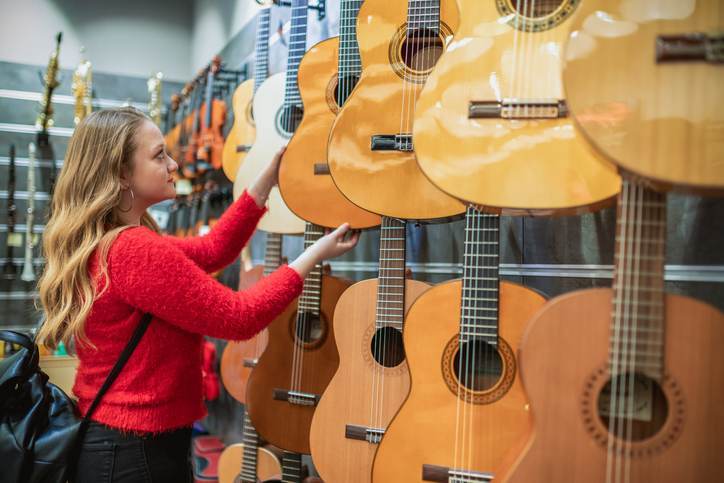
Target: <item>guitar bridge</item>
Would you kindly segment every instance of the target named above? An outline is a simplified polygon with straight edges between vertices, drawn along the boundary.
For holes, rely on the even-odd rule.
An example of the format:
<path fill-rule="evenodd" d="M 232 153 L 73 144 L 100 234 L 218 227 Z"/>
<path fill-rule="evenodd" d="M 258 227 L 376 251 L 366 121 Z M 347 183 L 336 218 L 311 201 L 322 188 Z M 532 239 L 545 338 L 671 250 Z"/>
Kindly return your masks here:
<path fill-rule="evenodd" d="M 348 439 L 353 439 L 362 441 L 366 441 L 371 444 L 379 444 L 386 430 L 379 428 L 375 428 L 353 425 L 345 425 L 345 437 Z"/>
<path fill-rule="evenodd" d="M 255 368 L 256 367 L 258 363 L 258 359 L 244 359 L 243 362 L 243 367 L 251 368 Z"/>
<path fill-rule="evenodd" d="M 720 35 L 709 35 L 702 33 L 689 33 L 691 34 L 669 35 L 661 35 L 656 38 L 655 53 L 657 63 L 703 61 L 709 63 L 724 63 L 724 36 Z"/>
<path fill-rule="evenodd" d="M 564 100 L 532 99 L 506 99 L 502 101 L 473 101 L 469 103 L 468 119 L 553 119 L 567 117 L 568 113 L 567 107 Z"/>
<path fill-rule="evenodd" d="M 250 148 L 251 150 L 251 145 L 245 144 L 241 144 L 236 146 L 236 152 L 239 153 L 244 153 L 249 152 Z"/>
<path fill-rule="evenodd" d="M 493 473 L 454 469 L 435 465 L 424 464 L 422 470 L 422 480 L 427 481 L 443 483 L 490 483 L 493 479 Z"/>
<path fill-rule="evenodd" d="M 371 151 L 394 151 L 409 152 L 413 151 L 413 142 L 411 134 L 398 134 L 394 135 L 374 135 L 371 139 Z"/>
<path fill-rule="evenodd" d="M 273 399 L 276 400 L 286 401 L 291 404 L 303 406 L 316 406 L 320 400 L 320 396 L 315 394 L 292 391 L 277 388 L 273 388 Z"/>

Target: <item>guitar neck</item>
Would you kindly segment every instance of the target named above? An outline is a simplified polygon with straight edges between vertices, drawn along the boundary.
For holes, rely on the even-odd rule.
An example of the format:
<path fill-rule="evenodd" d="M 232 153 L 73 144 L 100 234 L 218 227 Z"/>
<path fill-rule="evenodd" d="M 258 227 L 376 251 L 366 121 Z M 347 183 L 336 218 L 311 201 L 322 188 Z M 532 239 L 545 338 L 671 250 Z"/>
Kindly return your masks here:
<path fill-rule="evenodd" d="M 617 229 L 614 273 L 609 364 L 612 374 L 628 372 L 632 365 L 652 377 L 660 380 L 663 374 L 664 312 L 664 266 L 666 231 L 666 197 L 624 177 L 618 200 Z"/>
<path fill-rule="evenodd" d="M 205 123 L 205 128 L 209 129 L 211 125 L 211 116 L 213 96 L 213 92 L 214 80 L 215 76 L 213 70 L 214 69 L 210 69 L 207 75 L 206 85 L 205 100 L 206 107 L 204 123 Z"/>
<path fill-rule="evenodd" d="M 243 455 L 241 469 L 240 473 L 241 481 L 256 482 L 257 478 L 258 449 L 259 443 L 259 437 L 249 417 L 248 412 L 245 412 L 244 420 L 243 439 L 244 448 L 243 449 Z"/>
<path fill-rule="evenodd" d="M 392 327 L 401 331 L 403 327 L 405 300 L 404 294 L 405 290 L 405 284 L 406 226 L 404 221 L 388 217 L 383 217 L 381 227 L 377 300 L 376 325 L 378 329 L 385 327 Z"/>
<path fill-rule="evenodd" d="M 357 35 L 356 24 L 358 13 L 363 0 L 342 0 L 340 8 L 339 33 L 338 76 L 340 86 L 350 83 L 350 79 L 357 79 L 361 74 L 362 70 Z M 339 105 L 343 105 L 352 89 L 355 85 L 352 85 L 340 90 L 340 95 L 338 101 Z"/>
<path fill-rule="evenodd" d="M 271 7 L 265 7 L 259 12 L 255 44 L 254 88 L 255 93 L 268 75 L 269 56 L 268 51 L 269 35 L 270 27 Z"/>
<path fill-rule="evenodd" d="M 283 239 L 281 234 L 267 232 L 266 246 L 264 264 L 264 275 L 267 276 L 282 265 L 282 249 Z"/>
<path fill-rule="evenodd" d="M 497 347 L 498 335 L 499 266 L 499 215 L 484 213 L 469 205 L 466 214 L 462 292 L 460 324 L 460 342 L 478 339 Z"/>
<path fill-rule="evenodd" d="M 302 479 L 302 456 L 301 454 L 284 451 L 282 458 L 282 483 L 301 483 Z"/>
<path fill-rule="evenodd" d="M 307 24 L 307 0 L 292 0 L 291 15 L 291 25 L 289 37 L 289 46 L 286 73 L 284 106 L 294 106 L 301 106 L 301 99 L 299 90 L 297 77 L 299 64 L 306 50 Z"/>
<path fill-rule="evenodd" d="M 298 307 L 297 324 L 299 327 L 300 321 L 300 317 L 304 317 L 307 314 L 318 316 L 321 310 L 321 292 L 322 270 L 322 263 L 316 265 L 312 271 L 307 276 L 304 281 L 302 293 L 299 298 Z M 304 248 L 306 249 L 323 236 L 324 232 L 322 227 L 310 223 L 306 223 L 304 235 Z"/>
<path fill-rule="evenodd" d="M 425 29 L 431 30 L 435 33 L 439 33 L 440 21 L 440 0 L 408 0 L 408 30 Z"/>

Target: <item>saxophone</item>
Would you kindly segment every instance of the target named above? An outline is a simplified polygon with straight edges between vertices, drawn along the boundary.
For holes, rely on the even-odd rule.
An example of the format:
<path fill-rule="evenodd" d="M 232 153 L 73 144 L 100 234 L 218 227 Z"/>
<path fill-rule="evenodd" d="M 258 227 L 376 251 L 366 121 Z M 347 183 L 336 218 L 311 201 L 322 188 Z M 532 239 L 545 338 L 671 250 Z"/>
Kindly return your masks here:
<path fill-rule="evenodd" d="M 85 48 L 81 48 L 82 59 L 78 66 L 74 72 L 72 82 L 72 89 L 75 99 L 75 106 L 74 123 L 76 125 L 89 114 L 92 112 L 92 63 L 84 57 Z"/>
<path fill-rule="evenodd" d="M 158 72 L 149 78 L 147 84 L 150 97 L 149 104 L 148 103 L 149 116 L 153 122 L 157 124 L 157 126 L 161 126 L 162 103 L 161 92 L 163 74 L 162 72 Z"/>
<path fill-rule="evenodd" d="M 35 191 L 35 175 L 36 153 L 36 145 L 32 141 L 29 145 L 29 156 L 27 182 L 28 199 L 27 204 L 26 229 L 25 252 L 24 265 L 20 280 L 27 282 L 33 282 L 35 278 L 33 263 L 33 250 L 34 242 L 33 235 L 34 213 Z"/>
<path fill-rule="evenodd" d="M 48 65 L 43 79 L 44 87 L 44 93 L 40 105 L 41 109 L 36 121 L 35 128 L 45 133 L 49 127 L 53 125 L 52 117 L 53 111 L 51 101 L 53 90 L 60 84 L 57 79 L 57 75 L 59 68 L 59 51 L 62 38 L 62 31 L 56 35 L 56 47 L 50 57 Z"/>

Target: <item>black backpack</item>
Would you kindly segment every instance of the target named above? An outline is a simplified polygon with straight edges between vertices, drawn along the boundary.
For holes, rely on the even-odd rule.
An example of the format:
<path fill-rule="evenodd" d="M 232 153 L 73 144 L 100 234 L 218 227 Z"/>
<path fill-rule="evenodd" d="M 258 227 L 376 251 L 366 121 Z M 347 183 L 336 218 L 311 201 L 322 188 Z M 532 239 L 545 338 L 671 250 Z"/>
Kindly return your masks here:
<path fill-rule="evenodd" d="M 71 479 L 77 461 L 78 451 L 89 420 L 104 394 L 110 387 L 133 352 L 147 328 L 151 318 L 151 314 L 145 314 L 103 384 L 84 417 L 80 417 L 73 400 L 54 384 L 48 382 L 48 376 L 39 369 L 39 351 L 37 345 L 26 335 L 19 332 L 0 330 L 0 340 L 14 343 L 22 347 L 18 352 L 0 361 L 0 460 L 2 464 L 0 471 L 0 483 L 19 483 L 52 482 L 63 483 Z"/>

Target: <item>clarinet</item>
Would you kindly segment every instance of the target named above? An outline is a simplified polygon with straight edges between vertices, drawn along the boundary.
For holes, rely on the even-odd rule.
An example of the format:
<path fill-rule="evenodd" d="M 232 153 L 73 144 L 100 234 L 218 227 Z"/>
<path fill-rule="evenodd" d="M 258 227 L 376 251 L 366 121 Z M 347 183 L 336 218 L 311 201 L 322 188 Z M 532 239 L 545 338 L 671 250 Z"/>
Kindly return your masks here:
<path fill-rule="evenodd" d="M 13 260 L 13 252 L 17 242 L 18 234 L 15 233 L 16 216 L 17 208 L 15 202 L 15 187 L 16 183 L 15 162 L 15 145 L 11 145 L 10 148 L 9 174 L 8 179 L 8 201 L 7 210 L 8 228 L 6 244 L 6 260 L 3 266 L 3 278 L 8 279 L 15 279 L 17 275 L 17 269 Z"/>
<path fill-rule="evenodd" d="M 35 178 L 36 146 L 32 141 L 29 145 L 29 155 L 27 185 L 28 195 L 26 224 L 25 257 L 23 270 L 21 276 L 21 280 L 28 282 L 33 282 L 35 278 L 33 263 L 33 231 L 34 213 L 35 191 Z"/>

